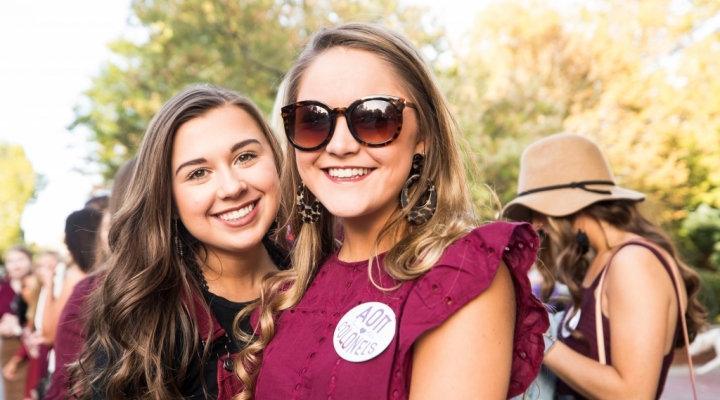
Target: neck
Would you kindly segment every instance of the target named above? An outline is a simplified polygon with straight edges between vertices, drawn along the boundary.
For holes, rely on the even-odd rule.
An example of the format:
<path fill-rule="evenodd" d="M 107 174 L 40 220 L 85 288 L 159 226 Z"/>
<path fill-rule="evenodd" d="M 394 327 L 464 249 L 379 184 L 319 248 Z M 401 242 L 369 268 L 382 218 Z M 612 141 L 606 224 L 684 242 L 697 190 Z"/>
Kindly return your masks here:
<path fill-rule="evenodd" d="M 264 245 L 261 243 L 243 253 L 210 251 L 202 255 L 198 263 L 208 286 L 209 292 L 235 302 L 245 302 L 257 299 L 260 294 L 261 280 L 269 273 L 278 270 L 273 262 Z"/>
<path fill-rule="evenodd" d="M 579 228 L 585 231 L 588 236 L 590 245 L 597 257 L 598 256 L 637 236 L 632 233 L 620 230 L 604 221 L 597 221 L 588 217 L 583 217 L 583 226 Z"/>
<path fill-rule="evenodd" d="M 352 262 L 367 260 L 374 255 L 375 245 L 379 236 L 380 232 L 392 214 L 392 211 L 382 218 L 362 217 L 351 219 L 345 219 L 343 222 L 344 235 L 342 248 L 340 250 L 338 257 L 341 261 Z M 383 238 L 376 249 L 378 254 L 388 251 L 395 243 L 390 234 Z"/>
<path fill-rule="evenodd" d="M 21 278 L 15 279 L 16 278 L 11 278 L 10 280 L 10 284 L 13 289 L 16 293 L 20 293 L 20 292 L 22 285 L 22 280 Z"/>

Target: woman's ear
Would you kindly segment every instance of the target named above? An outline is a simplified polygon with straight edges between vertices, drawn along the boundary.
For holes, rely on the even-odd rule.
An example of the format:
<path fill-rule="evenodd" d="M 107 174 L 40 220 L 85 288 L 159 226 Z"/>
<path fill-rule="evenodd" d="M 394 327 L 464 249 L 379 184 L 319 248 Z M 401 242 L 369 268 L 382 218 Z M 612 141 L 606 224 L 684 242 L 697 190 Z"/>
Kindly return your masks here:
<path fill-rule="evenodd" d="M 588 218 L 586 214 L 582 211 L 581 211 L 576 214 L 576 215 L 573 220 L 573 224 L 572 225 L 573 229 L 577 231 L 578 229 L 585 230 L 586 223 Z"/>
<path fill-rule="evenodd" d="M 421 154 L 425 155 L 426 150 L 425 148 L 425 144 L 424 140 L 419 140 L 416 144 L 415 150 L 414 154 Z"/>

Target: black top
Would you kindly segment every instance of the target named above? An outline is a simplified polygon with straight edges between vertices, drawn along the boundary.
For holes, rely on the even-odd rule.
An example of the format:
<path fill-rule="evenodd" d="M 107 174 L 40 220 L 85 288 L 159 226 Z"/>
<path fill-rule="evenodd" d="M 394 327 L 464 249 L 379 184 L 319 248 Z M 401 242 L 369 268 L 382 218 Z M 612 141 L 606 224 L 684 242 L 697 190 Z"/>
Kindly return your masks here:
<path fill-rule="evenodd" d="M 184 399 L 216 399 L 218 394 L 217 373 L 219 356 L 229 353 L 233 354 L 239 352 L 239 346 L 233 338 L 232 329 L 235 316 L 249 303 L 236 303 L 210 293 L 203 291 L 204 297 L 212 313 L 226 333 L 227 337 L 220 338 L 211 343 L 212 347 L 205 362 L 200 359 L 204 349 L 200 345 L 199 353 L 195 354 L 191 360 L 187 373 L 180 388 Z M 106 368 L 108 361 L 107 353 L 101 352 L 95 359 L 95 370 Z M 100 383 L 93 387 L 92 400 L 100 400 L 108 398 Z M 252 334 L 252 328 L 248 317 L 239 323 L 242 330 Z M 208 397 L 203 390 L 203 380 L 207 389 Z"/>
<path fill-rule="evenodd" d="M 216 399 L 218 392 L 217 375 L 218 361 L 221 355 L 238 353 L 239 347 L 233 336 L 232 329 L 235 317 L 248 303 L 236 303 L 203 290 L 203 295 L 212 313 L 227 334 L 227 338 L 221 338 L 210 344 L 213 348 L 209 351 L 208 358 L 203 362 L 201 358 L 204 348 L 200 345 L 198 354 L 194 355 L 189 364 L 187 374 L 183 380 L 180 389 L 184 399 Z M 271 257 L 280 270 L 285 270 L 289 268 L 288 255 L 278 247 L 267 237 L 262 240 Z M 102 400 L 107 398 L 102 383 L 96 383 L 92 390 L 92 400 Z M 96 354 L 94 369 L 98 371 L 106 367 L 108 362 L 108 355 L 104 353 Z M 249 317 L 239 323 L 243 332 L 252 333 Z M 203 381 L 207 390 L 208 396 L 204 394 Z"/>
<path fill-rule="evenodd" d="M 181 392 L 186 399 L 202 399 L 209 398 L 214 400 L 217 396 L 218 390 L 217 377 L 218 361 L 221 356 L 229 353 L 234 354 L 241 350 L 232 335 L 235 316 L 249 303 L 236 303 L 203 290 L 204 297 L 212 313 L 226 333 L 227 337 L 222 337 L 210 344 L 212 347 L 205 362 L 201 362 L 201 355 L 204 349 L 201 345 L 199 349 L 200 354 L 196 354 L 192 359 L 188 367 L 188 371 L 181 387 Z M 248 317 L 239 323 L 242 330 L 247 333 L 252 333 L 252 327 Z M 201 376 L 210 397 L 206 397 L 202 387 Z"/>

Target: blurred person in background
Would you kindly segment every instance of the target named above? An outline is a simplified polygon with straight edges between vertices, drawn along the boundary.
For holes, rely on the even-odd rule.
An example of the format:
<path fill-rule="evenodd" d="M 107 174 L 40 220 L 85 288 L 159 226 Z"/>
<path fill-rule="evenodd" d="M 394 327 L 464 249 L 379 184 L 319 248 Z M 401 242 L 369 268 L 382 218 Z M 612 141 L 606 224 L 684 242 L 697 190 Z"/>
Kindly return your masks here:
<path fill-rule="evenodd" d="M 112 217 L 121 207 L 137 161 L 137 157 L 133 157 L 116 172 L 109 201 L 109 207 L 104 211 L 100 227 L 97 235 L 96 262 L 92 272 L 75 286 L 60 316 L 54 348 L 55 356 L 55 368 L 51 377 L 51 381 L 44 398 L 48 400 L 59 400 L 64 399 L 69 387 L 68 365 L 77 360 L 86 337 L 85 317 L 90 310 L 84 308 L 85 301 L 90 294 L 100 283 L 104 275 L 104 269 L 105 263 L 110 255 L 108 240 L 108 234 Z"/>
<path fill-rule="evenodd" d="M 32 271 L 32 254 L 26 247 L 16 246 L 7 251 L 5 259 L 6 274 L 0 282 L 0 336 L 2 340 L 0 347 L 0 359 L 3 369 L 21 346 L 20 336 L 24 333 L 17 316 L 12 310 L 12 304 L 16 295 L 20 293 L 22 286 L 22 279 Z M 15 370 L 15 380 L 9 380 L 3 375 L 4 400 L 22 400 L 27 370 L 27 365 L 23 364 Z"/>
<path fill-rule="evenodd" d="M 36 274 L 30 273 L 23 278 L 20 294 L 16 299 L 19 305 L 17 313 L 23 330 L 20 348 L 10 360 L 2 369 L 3 375 L 7 380 L 16 380 L 17 367 L 27 362 L 27 371 L 23 399 L 30 400 L 37 398 L 36 388 L 47 371 L 47 347 L 41 345 L 40 341 L 34 340 L 35 326 L 35 317 L 41 285 Z"/>
<path fill-rule="evenodd" d="M 77 283 L 85 277 L 95 263 L 96 255 L 96 237 L 102 217 L 102 212 L 94 208 L 84 208 L 70 214 L 66 219 L 65 232 L 65 243 L 70 254 L 70 259 L 60 293 L 58 297 L 48 295 L 55 292 L 54 270 L 49 268 L 42 271 L 41 278 L 42 283 L 48 294 L 45 300 L 42 328 L 45 343 L 50 344 L 54 343 L 58 322 L 63 308 Z"/>
<path fill-rule="evenodd" d="M 571 303 L 557 329 L 546 334 L 546 351 L 543 363 L 557 375 L 556 395 L 562 399 L 606 398 L 611 399 L 629 398 L 656 399 L 661 395 L 676 346 L 692 340 L 704 322 L 704 311 L 696 296 L 699 286 L 699 276 L 680 261 L 673 245 L 661 229 L 642 215 L 637 204 L 645 198 L 644 194 L 617 186 L 608 162 L 596 144 L 585 137 L 572 134 L 556 134 L 539 141 L 526 148 L 521 160 L 517 198 L 506 206 L 504 214 L 514 220 L 530 221 L 550 238 L 557 255 L 550 267 L 571 292 Z"/>
<path fill-rule="evenodd" d="M 97 195 L 89 199 L 85 204 L 84 208 L 89 208 L 97 210 L 103 212 L 109 207 L 110 200 L 109 196 L 105 195 Z"/>
<path fill-rule="evenodd" d="M 40 290 L 37 307 L 34 318 L 35 331 L 28 336 L 25 341 L 32 346 L 37 345 L 39 353 L 46 354 L 47 360 L 46 366 L 43 377 L 47 375 L 47 371 L 53 359 L 53 352 L 51 344 L 46 343 L 43 333 L 43 320 L 45 312 L 45 307 L 48 294 L 48 289 L 42 285 L 42 280 L 39 278 L 48 275 L 53 275 L 53 293 L 50 295 L 56 298 L 60 296 L 63 282 L 67 268 L 61 257 L 57 252 L 50 250 L 44 250 L 36 258 L 36 271 L 40 284 Z"/>
<path fill-rule="evenodd" d="M 84 208 L 70 214 L 66 219 L 65 232 L 65 243 L 70 255 L 64 278 L 58 288 L 57 275 L 49 262 L 48 268 L 38 271 L 45 293 L 46 293 L 41 321 L 41 327 L 38 331 L 42 336 L 42 343 L 50 348 L 54 346 L 60 315 L 76 284 L 83 279 L 95 264 L 96 254 L 97 235 L 102 217 L 102 211 L 95 208 Z M 48 359 L 48 366 L 40 392 L 44 392 L 49 382 L 49 377 L 55 369 L 55 362 L 54 351 L 50 351 Z"/>

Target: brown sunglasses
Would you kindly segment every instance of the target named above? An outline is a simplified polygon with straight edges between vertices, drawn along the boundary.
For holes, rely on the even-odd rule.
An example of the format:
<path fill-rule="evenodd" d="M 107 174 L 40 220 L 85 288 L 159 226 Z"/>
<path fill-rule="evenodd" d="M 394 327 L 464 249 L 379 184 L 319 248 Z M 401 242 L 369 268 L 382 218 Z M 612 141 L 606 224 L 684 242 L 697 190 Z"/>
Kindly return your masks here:
<path fill-rule="evenodd" d="M 338 115 L 344 115 L 350 132 L 359 143 L 371 147 L 380 147 L 388 145 L 398 137 L 402 127 L 402 113 L 405 107 L 416 109 L 415 105 L 401 98 L 391 96 L 375 95 L 361 98 L 355 101 L 347 107 L 331 108 L 322 102 L 310 100 L 293 103 L 281 108 L 286 135 L 291 144 L 296 148 L 303 151 L 313 151 L 321 148 L 328 144 L 332 138 L 335 128 Z"/>

